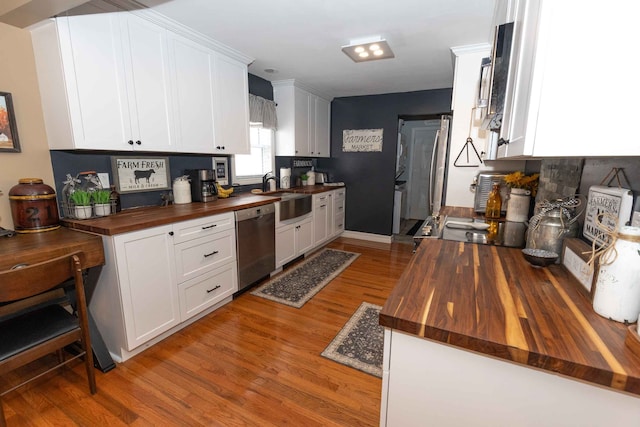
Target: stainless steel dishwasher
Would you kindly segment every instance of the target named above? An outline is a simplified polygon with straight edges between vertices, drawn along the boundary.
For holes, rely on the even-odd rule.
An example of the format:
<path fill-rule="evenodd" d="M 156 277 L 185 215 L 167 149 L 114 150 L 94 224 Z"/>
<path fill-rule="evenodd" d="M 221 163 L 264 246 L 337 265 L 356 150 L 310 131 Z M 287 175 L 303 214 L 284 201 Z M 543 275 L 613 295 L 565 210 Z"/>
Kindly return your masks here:
<path fill-rule="evenodd" d="M 241 210 L 235 212 L 236 222 L 237 248 L 238 276 L 238 291 L 241 291 L 270 274 L 275 268 L 275 204 L 270 204 Z"/>

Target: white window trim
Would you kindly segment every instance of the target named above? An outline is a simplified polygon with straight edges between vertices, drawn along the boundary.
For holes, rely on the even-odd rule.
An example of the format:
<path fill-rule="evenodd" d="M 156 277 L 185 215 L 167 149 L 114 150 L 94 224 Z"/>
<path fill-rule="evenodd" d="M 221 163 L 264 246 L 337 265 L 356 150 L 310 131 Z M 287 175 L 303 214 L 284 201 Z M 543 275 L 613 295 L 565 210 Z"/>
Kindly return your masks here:
<path fill-rule="evenodd" d="M 265 174 L 258 175 L 244 176 L 240 176 L 240 177 L 236 175 L 235 154 L 231 160 L 233 164 L 232 171 L 232 179 L 233 185 L 245 185 L 262 184 L 262 179 Z M 275 130 L 272 129 L 272 139 L 271 162 L 271 172 L 275 171 Z"/>

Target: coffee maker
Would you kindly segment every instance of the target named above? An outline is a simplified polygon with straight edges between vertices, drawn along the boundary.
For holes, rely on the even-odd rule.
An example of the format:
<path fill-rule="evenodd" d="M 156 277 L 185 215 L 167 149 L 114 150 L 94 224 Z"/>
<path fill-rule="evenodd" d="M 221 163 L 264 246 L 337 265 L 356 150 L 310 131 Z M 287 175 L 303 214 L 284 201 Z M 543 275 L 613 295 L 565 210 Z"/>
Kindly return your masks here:
<path fill-rule="evenodd" d="M 185 174 L 189 176 L 191 183 L 191 190 L 192 200 L 195 202 L 208 202 L 217 200 L 217 190 L 215 170 L 205 169 L 191 169 L 189 170 L 185 170 Z"/>

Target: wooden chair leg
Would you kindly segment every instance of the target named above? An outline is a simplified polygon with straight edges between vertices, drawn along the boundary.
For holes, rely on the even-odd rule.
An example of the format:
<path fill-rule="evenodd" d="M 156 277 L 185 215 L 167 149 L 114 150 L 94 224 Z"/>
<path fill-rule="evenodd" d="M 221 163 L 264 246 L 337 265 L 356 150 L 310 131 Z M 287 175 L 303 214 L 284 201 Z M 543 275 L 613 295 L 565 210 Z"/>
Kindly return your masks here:
<path fill-rule="evenodd" d="M 92 349 L 90 343 L 88 330 L 83 330 L 83 338 L 82 343 L 84 347 L 85 351 L 85 355 L 84 355 L 87 377 L 91 394 L 95 394 L 97 390 L 95 378 L 95 372 L 93 362 L 93 356 Z"/>
<path fill-rule="evenodd" d="M 2 399 L 0 399 L 0 427 L 6 427 L 6 422 L 3 407 Z"/>

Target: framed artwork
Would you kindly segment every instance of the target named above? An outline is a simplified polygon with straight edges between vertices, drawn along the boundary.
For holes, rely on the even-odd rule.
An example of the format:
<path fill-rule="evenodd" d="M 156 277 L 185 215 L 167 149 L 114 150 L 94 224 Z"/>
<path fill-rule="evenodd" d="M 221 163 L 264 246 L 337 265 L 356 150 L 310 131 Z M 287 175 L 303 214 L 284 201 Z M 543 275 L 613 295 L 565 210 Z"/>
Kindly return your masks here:
<path fill-rule="evenodd" d="M 113 178 L 118 192 L 126 193 L 165 190 L 170 189 L 170 183 L 169 161 L 168 157 L 143 157 L 121 156 L 111 156 Z"/>
<path fill-rule="evenodd" d="M 21 152 L 18 136 L 17 129 L 11 94 L 7 92 L 0 92 L 0 152 Z"/>

